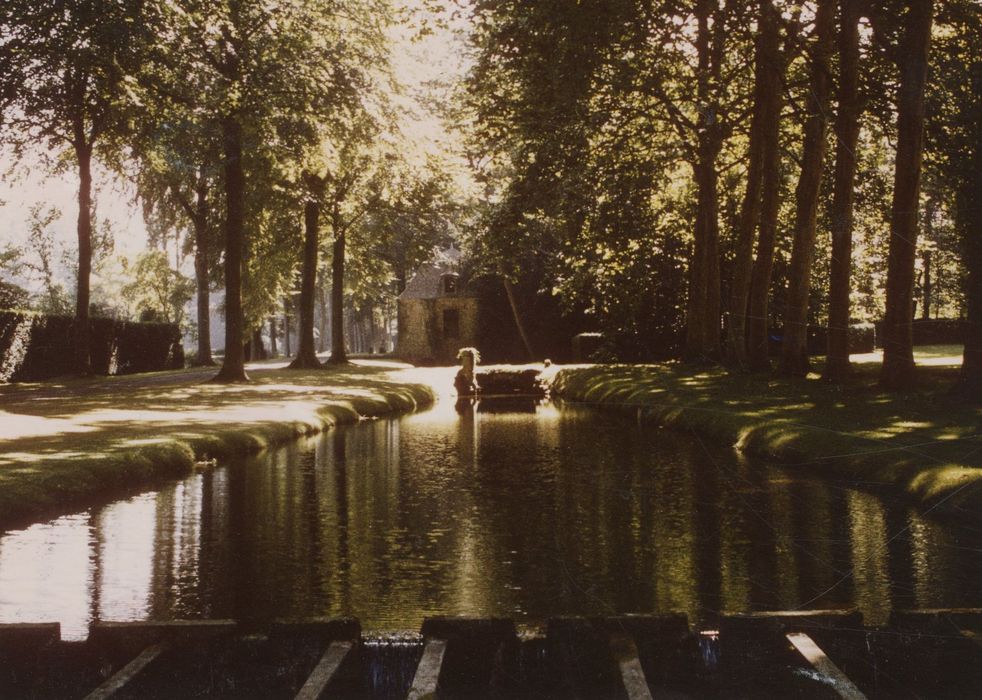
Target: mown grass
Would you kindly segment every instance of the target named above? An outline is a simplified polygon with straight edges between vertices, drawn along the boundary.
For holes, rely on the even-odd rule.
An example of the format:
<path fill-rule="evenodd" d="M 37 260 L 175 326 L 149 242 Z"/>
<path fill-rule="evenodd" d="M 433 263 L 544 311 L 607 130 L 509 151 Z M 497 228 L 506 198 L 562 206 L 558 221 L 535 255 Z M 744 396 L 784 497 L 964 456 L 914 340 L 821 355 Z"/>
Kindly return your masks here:
<path fill-rule="evenodd" d="M 258 451 L 265 447 L 366 417 L 419 408 L 433 402 L 433 390 L 401 373 L 395 364 L 358 364 L 322 370 L 294 371 L 276 367 L 252 368 L 252 384 L 218 385 L 205 383 L 215 369 L 163 372 L 144 375 L 0 386 L 0 527 L 9 527 L 111 497 L 119 493 L 190 473 L 197 462 Z"/>
<path fill-rule="evenodd" d="M 718 368 L 695 368 L 684 364 L 583 366 L 560 370 L 553 380 L 552 393 L 565 399 L 619 408 L 659 424 L 693 431 L 715 442 L 732 445 L 748 454 L 776 461 L 791 469 L 824 472 L 866 486 L 896 488 L 926 508 L 977 515 L 982 509 L 982 408 L 966 404 L 947 393 L 958 373 L 958 348 L 934 346 L 918 351 L 919 383 L 914 391 L 898 395 L 883 391 L 875 384 L 879 367 L 875 357 L 860 357 L 852 383 L 839 387 L 822 381 L 818 372 L 803 380 L 734 373 Z"/>

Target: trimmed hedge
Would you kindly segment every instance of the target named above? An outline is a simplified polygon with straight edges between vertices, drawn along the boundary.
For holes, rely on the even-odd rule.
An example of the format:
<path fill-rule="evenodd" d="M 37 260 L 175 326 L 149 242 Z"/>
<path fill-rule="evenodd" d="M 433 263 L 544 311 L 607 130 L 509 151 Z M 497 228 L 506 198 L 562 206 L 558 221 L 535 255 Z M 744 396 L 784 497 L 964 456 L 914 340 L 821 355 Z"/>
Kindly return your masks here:
<path fill-rule="evenodd" d="M 73 373 L 74 318 L 67 316 L 50 316 L 29 312 L 0 310 L 0 381 L 36 381 Z M 184 367 L 184 358 L 180 329 L 176 324 L 152 323 L 137 323 L 106 318 L 91 318 L 91 365 L 96 374 L 115 375 L 163 370 Z"/>
<path fill-rule="evenodd" d="M 914 346 L 933 345 L 956 345 L 964 343 L 967 333 L 967 321 L 960 319 L 925 319 L 920 318 L 912 320 L 911 327 Z M 878 321 L 877 326 L 877 347 L 882 347 L 882 329 L 883 321 Z"/>
<path fill-rule="evenodd" d="M 850 324 L 848 340 L 850 353 L 872 353 L 877 346 L 878 333 L 873 324 Z M 808 325 L 807 350 L 808 355 L 825 355 L 827 351 L 828 329 L 824 326 Z M 780 355 L 783 333 L 783 329 L 770 329 L 769 334 L 769 355 L 774 356 Z"/>

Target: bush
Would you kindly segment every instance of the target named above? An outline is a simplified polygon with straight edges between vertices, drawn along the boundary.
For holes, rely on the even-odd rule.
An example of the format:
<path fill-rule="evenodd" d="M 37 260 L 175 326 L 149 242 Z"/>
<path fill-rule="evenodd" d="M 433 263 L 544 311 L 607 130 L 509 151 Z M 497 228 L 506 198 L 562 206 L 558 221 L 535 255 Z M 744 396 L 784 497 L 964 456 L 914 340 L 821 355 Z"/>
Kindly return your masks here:
<path fill-rule="evenodd" d="M 53 316 L 17 311 L 0 311 L 0 381 L 35 381 L 72 373 L 74 352 L 74 318 L 66 316 Z M 184 357 L 180 330 L 176 324 L 150 323 L 136 323 L 106 318 L 92 318 L 91 323 L 91 362 L 94 373 L 106 375 L 127 374 L 184 367 Z"/>
<path fill-rule="evenodd" d="M 848 341 L 850 354 L 873 352 L 877 345 L 878 333 L 872 323 L 850 324 Z M 807 351 L 808 355 L 826 355 L 828 348 L 828 329 L 824 326 L 813 326 L 808 326 Z M 769 355 L 774 356 L 780 355 L 783 333 L 783 329 L 770 329 L 769 334 Z"/>
<path fill-rule="evenodd" d="M 911 324 L 913 340 L 913 345 L 917 346 L 928 345 L 954 345 L 963 344 L 966 334 L 966 321 L 959 319 L 914 319 Z M 877 346 L 882 348 L 882 321 L 877 323 Z"/>

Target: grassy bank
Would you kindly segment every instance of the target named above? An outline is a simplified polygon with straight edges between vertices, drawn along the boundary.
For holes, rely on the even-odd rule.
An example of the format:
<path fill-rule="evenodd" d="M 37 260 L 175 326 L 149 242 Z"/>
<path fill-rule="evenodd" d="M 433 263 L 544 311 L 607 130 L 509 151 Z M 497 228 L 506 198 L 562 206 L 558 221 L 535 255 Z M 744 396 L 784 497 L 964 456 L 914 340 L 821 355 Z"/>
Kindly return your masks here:
<path fill-rule="evenodd" d="M 433 392 L 392 363 L 359 364 L 317 371 L 293 371 L 274 366 L 251 368 L 251 385 L 215 385 L 203 383 L 215 373 L 214 369 L 166 372 L 143 375 L 0 386 L 0 527 L 16 526 L 44 516 L 57 514 L 165 479 L 187 475 L 200 461 L 259 451 L 268 446 L 370 416 L 413 410 L 433 402 Z"/>
<path fill-rule="evenodd" d="M 814 374 L 805 379 L 788 379 L 729 373 L 721 369 L 701 369 L 679 364 L 588 366 L 561 369 L 553 379 L 552 394 L 574 401 L 619 408 L 661 425 L 692 431 L 716 442 L 732 445 L 750 455 L 773 460 L 793 470 L 819 471 L 866 486 L 885 486 L 899 490 L 923 507 L 978 515 L 982 509 L 982 409 L 964 405 L 946 394 L 959 369 L 951 348 L 925 348 L 918 354 L 920 382 L 918 390 L 900 395 L 883 392 L 875 385 L 879 366 L 874 360 L 858 365 L 855 381 L 845 387 L 830 386 Z"/>

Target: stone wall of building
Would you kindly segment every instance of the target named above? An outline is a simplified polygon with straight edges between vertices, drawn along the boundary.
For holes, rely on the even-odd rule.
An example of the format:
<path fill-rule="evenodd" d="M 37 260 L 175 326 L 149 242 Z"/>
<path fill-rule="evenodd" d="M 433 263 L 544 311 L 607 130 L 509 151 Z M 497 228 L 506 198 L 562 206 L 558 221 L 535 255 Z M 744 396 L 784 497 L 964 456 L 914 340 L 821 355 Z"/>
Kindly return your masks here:
<path fill-rule="evenodd" d="M 478 314 L 478 300 L 472 297 L 448 296 L 434 299 L 400 299 L 398 303 L 398 337 L 396 355 L 410 362 L 421 364 L 451 365 L 456 363 L 457 351 L 462 347 L 476 345 Z M 456 316 L 456 329 L 452 328 L 454 312 Z"/>

